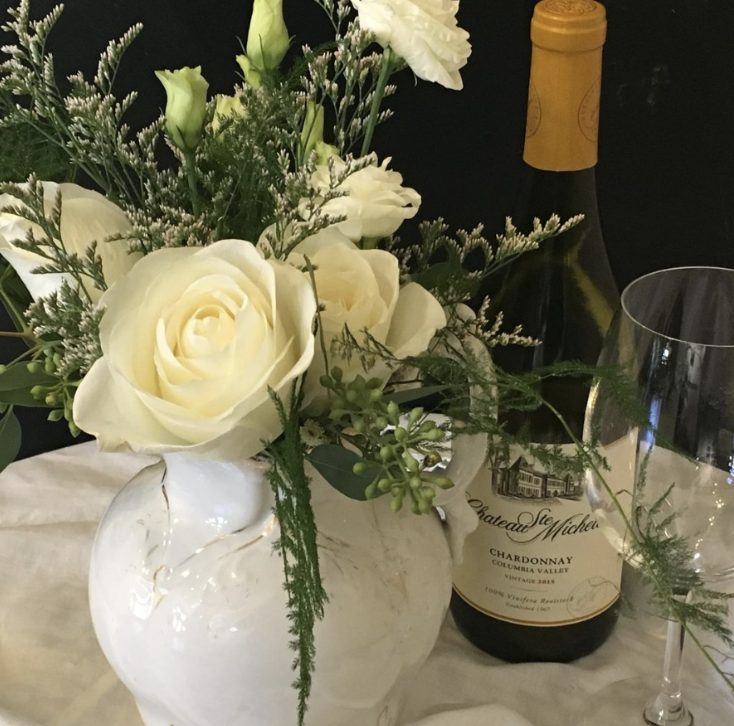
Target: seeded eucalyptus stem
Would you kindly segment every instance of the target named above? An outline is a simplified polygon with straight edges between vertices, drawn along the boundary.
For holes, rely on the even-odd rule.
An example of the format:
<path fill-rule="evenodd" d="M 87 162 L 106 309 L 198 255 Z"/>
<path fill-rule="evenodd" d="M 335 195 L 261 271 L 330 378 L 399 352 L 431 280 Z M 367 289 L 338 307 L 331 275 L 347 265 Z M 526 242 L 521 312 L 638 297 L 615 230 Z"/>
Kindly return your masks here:
<path fill-rule="evenodd" d="M 379 76 L 377 85 L 375 89 L 370 113 L 361 151 L 361 156 L 366 156 L 369 152 L 380 109 L 389 77 L 393 67 L 392 56 L 392 50 L 388 47 L 384 52 Z"/>

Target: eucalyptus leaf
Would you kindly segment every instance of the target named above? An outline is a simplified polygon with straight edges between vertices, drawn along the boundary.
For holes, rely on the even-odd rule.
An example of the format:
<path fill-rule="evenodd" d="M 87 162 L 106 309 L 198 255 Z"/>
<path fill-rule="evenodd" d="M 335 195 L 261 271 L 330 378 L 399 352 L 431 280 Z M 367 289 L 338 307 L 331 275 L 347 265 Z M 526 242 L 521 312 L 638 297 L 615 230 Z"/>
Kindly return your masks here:
<path fill-rule="evenodd" d="M 373 482 L 380 472 L 380 467 L 374 463 L 366 462 L 356 453 L 337 445 L 325 444 L 315 448 L 307 458 L 328 483 L 344 495 L 354 500 L 366 501 L 365 490 Z M 360 462 L 366 463 L 368 470 L 368 474 L 358 475 L 353 472 L 354 465 Z"/>
<path fill-rule="evenodd" d="M 21 442 L 21 426 L 11 408 L 0 421 L 0 472 L 14 461 L 19 451 Z"/>
<path fill-rule="evenodd" d="M 43 372 L 33 373 L 29 371 L 25 363 L 18 363 L 10 367 L 0 374 L 0 392 L 21 389 L 29 389 L 37 385 L 49 387 L 59 383 L 57 379 Z"/>
<path fill-rule="evenodd" d="M 4 391 L 0 389 L 0 403 L 12 405 L 17 405 L 25 407 L 33 407 L 50 408 L 43 399 L 39 400 L 35 399 L 31 394 L 29 388 L 20 388 Z"/>

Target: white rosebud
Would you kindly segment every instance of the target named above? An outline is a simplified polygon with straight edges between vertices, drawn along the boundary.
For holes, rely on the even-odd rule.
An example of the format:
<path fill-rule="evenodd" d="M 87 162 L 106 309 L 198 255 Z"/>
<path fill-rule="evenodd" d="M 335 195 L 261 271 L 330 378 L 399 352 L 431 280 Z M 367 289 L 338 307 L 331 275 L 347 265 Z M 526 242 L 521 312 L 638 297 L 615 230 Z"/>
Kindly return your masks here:
<path fill-rule="evenodd" d="M 174 144 L 185 152 L 191 152 L 197 147 L 202 134 L 206 112 L 206 100 L 208 84 L 201 74 L 201 66 L 194 68 L 185 67 L 174 71 L 156 71 L 156 75 L 163 85 L 167 94 L 167 103 L 165 113 L 166 130 Z"/>
<path fill-rule="evenodd" d="M 127 254 L 127 241 L 104 242 L 106 238 L 118 234 L 126 235 L 132 231 L 132 226 L 122 210 L 99 193 L 88 190 L 76 184 L 58 184 L 51 182 L 43 182 L 44 201 L 46 213 L 50 214 L 54 206 L 57 193 L 61 191 L 62 211 L 60 228 L 62 241 L 67 252 L 83 257 L 92 242 L 97 242 L 97 252 L 102 262 L 104 279 L 107 285 L 111 286 L 129 270 L 140 256 Z M 60 289 L 64 280 L 73 283 L 71 276 L 66 273 L 33 273 L 36 269 L 49 264 L 49 260 L 35 253 L 19 248 L 15 243 L 25 240 L 29 231 L 33 231 L 35 239 L 43 239 L 44 233 L 38 227 L 21 217 L 1 211 L 3 207 L 20 205 L 19 201 L 10 195 L 0 195 L 0 253 L 15 270 L 35 301 Z M 97 301 L 103 293 L 90 280 L 83 285 L 93 301 Z"/>
<path fill-rule="evenodd" d="M 346 216 L 346 220 L 335 226 L 353 241 L 358 242 L 362 239 L 378 239 L 390 236 L 400 227 L 404 220 L 412 218 L 416 215 L 422 199 L 414 189 L 402 186 L 403 179 L 400 174 L 387 168 L 391 159 L 387 158 L 379 167 L 377 161 L 348 176 L 337 188 L 350 193 L 346 196 L 334 198 L 325 203 L 321 209 L 326 214 L 337 216 Z M 326 193 L 329 189 L 330 175 L 328 165 L 318 166 L 310 181 L 315 190 Z M 333 160 L 337 174 L 343 170 L 347 164 L 336 156 Z M 302 214 L 306 214 L 305 203 L 302 207 Z"/>
<path fill-rule="evenodd" d="M 465 65 L 471 53 L 471 46 L 468 41 L 469 34 L 458 26 L 455 16 L 459 8 L 459 0 L 351 0 L 357 10 L 361 27 L 374 35 L 378 43 L 385 48 L 390 48 L 408 64 L 418 78 L 434 82 L 454 90 L 459 90 L 464 86 L 459 71 Z"/>

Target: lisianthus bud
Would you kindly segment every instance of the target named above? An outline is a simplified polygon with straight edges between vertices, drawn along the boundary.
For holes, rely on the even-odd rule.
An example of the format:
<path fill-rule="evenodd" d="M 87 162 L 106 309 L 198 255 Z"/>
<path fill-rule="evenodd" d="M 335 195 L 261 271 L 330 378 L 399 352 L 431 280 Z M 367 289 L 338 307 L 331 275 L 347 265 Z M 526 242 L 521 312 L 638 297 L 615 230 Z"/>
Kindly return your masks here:
<path fill-rule="evenodd" d="M 238 55 L 235 59 L 242 70 L 244 77 L 246 83 L 254 88 L 259 88 L 261 85 L 260 72 L 245 55 Z"/>
<path fill-rule="evenodd" d="M 289 37 L 283 16 L 283 0 L 255 0 L 248 33 L 247 48 L 247 57 L 254 67 L 261 71 L 269 71 L 277 68 L 283 59 L 289 47 Z"/>
<path fill-rule="evenodd" d="M 163 84 L 167 94 L 167 103 L 165 113 L 166 130 L 174 144 L 184 151 L 193 151 L 200 141 L 206 113 L 206 97 L 208 84 L 201 74 L 201 66 L 194 68 L 185 67 L 174 71 L 156 71 L 156 75 Z"/>
<path fill-rule="evenodd" d="M 239 96 L 230 96 L 218 95 L 216 98 L 216 105 L 214 117 L 211 124 L 212 131 L 217 134 L 222 124 L 225 120 L 238 117 L 247 118 L 247 112 Z"/>
<path fill-rule="evenodd" d="M 307 159 L 318 143 L 323 143 L 324 123 L 324 109 L 322 105 L 317 105 L 311 101 L 308 101 L 305 119 L 301 136 L 301 143 L 304 149 L 304 158 Z"/>

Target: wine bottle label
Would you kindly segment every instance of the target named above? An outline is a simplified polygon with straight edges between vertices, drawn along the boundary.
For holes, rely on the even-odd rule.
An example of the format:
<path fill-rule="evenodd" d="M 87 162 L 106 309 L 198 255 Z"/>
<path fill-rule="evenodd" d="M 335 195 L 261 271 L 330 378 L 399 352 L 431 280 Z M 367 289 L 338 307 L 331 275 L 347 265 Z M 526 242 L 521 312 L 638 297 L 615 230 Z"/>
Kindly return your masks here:
<path fill-rule="evenodd" d="M 479 526 L 465 544 L 463 560 L 454 573 L 454 586 L 458 595 L 477 610 L 498 619 L 529 626 L 560 626 L 592 618 L 612 606 L 619 597 L 622 559 L 603 534 L 584 492 L 580 475 L 554 475 L 524 450 L 513 447 L 508 458 L 501 465 L 483 469 L 472 483 L 467 494 L 469 503 L 479 516 Z M 573 446 L 563 446 L 564 453 L 572 453 Z"/>

